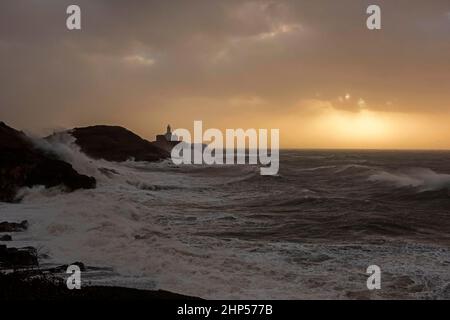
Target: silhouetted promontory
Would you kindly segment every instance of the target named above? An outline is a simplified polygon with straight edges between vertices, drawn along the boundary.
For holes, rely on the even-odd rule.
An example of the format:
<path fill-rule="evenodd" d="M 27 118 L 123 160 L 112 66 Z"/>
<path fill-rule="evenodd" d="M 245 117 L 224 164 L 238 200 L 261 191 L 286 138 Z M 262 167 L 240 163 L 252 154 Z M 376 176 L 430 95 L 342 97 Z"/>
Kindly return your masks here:
<path fill-rule="evenodd" d="M 148 161 L 150 162 L 163 160 L 170 156 L 169 152 L 154 145 L 150 142 L 142 138 L 130 131 L 122 127 L 118 126 L 97 125 L 93 126 L 73 129 L 68 132 L 76 139 L 76 144 L 80 147 L 82 152 L 95 159 L 101 159 L 120 162 L 132 159 L 136 161 Z"/>
<path fill-rule="evenodd" d="M 81 188 L 94 188 L 96 184 L 95 178 L 77 173 L 70 164 L 58 159 L 56 155 L 36 148 L 28 137 L 23 132 L 15 130 L 4 123 L 0 121 L 0 201 L 11 202 L 15 200 L 18 189 L 25 187 L 31 187 L 37 185 L 43 185 L 46 187 L 52 187 L 60 185 L 64 185 L 69 192 Z"/>

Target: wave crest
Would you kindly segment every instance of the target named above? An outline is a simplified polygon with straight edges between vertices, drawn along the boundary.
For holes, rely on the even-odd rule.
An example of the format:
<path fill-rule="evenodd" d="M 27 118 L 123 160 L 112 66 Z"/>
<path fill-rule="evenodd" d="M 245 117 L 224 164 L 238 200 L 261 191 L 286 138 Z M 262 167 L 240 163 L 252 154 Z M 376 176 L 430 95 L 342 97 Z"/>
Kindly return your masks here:
<path fill-rule="evenodd" d="M 381 182 L 385 182 L 393 184 L 398 187 L 412 187 L 417 188 L 421 191 L 432 191 L 446 189 L 446 188 L 450 190 L 450 175 L 446 174 L 438 173 L 428 168 L 417 168 L 409 170 L 408 172 L 391 173 L 384 171 L 371 175 L 369 178 L 370 181 Z"/>

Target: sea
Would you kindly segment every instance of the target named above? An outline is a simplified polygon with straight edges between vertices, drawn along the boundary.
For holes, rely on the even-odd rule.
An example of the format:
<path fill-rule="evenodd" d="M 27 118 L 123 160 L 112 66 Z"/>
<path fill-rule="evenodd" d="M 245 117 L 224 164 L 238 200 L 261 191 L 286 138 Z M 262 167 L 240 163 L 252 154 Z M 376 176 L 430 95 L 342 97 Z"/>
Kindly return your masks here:
<path fill-rule="evenodd" d="M 78 172 L 97 177 L 97 188 L 68 193 L 58 188 L 35 187 L 22 189 L 19 194 L 20 202 L 12 204 L 0 203 L 0 221 L 29 221 L 29 229 L 25 232 L 13 234 L 13 242 L 3 243 L 14 247 L 34 246 L 38 251 L 42 268 L 82 261 L 88 268 L 82 275 L 82 285 L 101 285 L 122 286 L 143 289 L 160 289 L 210 299 L 450 299 L 450 151 L 281 150 L 278 176 L 261 176 L 258 165 L 174 165 L 170 160 L 157 163 L 128 161 L 119 163 L 91 159 L 78 150 L 70 138 L 40 147 L 51 149 L 73 165 Z M 369 290 L 367 267 L 377 265 L 381 271 L 381 290 Z"/>

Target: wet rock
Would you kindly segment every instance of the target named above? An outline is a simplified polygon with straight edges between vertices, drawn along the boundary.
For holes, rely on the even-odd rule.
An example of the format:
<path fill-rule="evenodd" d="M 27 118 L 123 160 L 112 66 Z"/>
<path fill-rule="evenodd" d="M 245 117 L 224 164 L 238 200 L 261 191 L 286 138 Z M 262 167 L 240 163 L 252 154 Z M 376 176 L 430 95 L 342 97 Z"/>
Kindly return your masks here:
<path fill-rule="evenodd" d="M 112 300 L 121 301 L 128 300 L 128 301 L 164 299 L 189 300 L 199 300 L 199 298 L 182 295 L 161 290 L 156 291 L 107 286 L 88 286 L 82 287 L 82 290 L 69 290 L 66 285 L 65 281 L 60 281 L 44 275 L 30 277 L 29 273 L 16 272 L 16 273 L 0 274 L 0 301 L 22 301 L 26 300 L 31 301 L 37 301 L 41 300 L 48 301 L 78 301 L 82 300 L 91 302 L 95 300 L 101 301 Z"/>
<path fill-rule="evenodd" d="M 9 235 L 2 235 L 4 236 L 0 236 L 0 241 L 12 241 L 12 237 Z"/>
<path fill-rule="evenodd" d="M 1 222 L 0 225 L 0 232 L 19 232 L 24 231 L 28 229 L 28 221 L 26 220 L 23 221 L 19 223 L 12 222 Z"/>
<path fill-rule="evenodd" d="M 12 269 L 27 268 L 31 267 L 38 266 L 38 262 L 37 253 L 36 249 L 32 247 L 18 248 L 9 248 L 5 245 L 0 245 L 0 267 L 3 268 Z"/>

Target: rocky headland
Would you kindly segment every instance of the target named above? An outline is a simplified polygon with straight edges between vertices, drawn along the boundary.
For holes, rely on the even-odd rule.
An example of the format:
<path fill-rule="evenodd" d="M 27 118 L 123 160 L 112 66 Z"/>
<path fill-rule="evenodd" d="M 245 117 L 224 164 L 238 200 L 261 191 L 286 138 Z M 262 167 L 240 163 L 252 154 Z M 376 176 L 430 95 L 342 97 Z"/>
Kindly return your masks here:
<path fill-rule="evenodd" d="M 13 241 L 16 233 L 26 231 L 29 226 L 27 221 L 16 222 L 4 221 L 0 223 L 0 300 L 101 300 L 105 299 L 122 300 L 175 299 L 198 299 L 160 290 L 140 290 L 128 288 L 103 286 L 86 286 L 79 290 L 69 290 L 65 283 L 63 275 L 67 269 L 67 265 L 46 269 L 40 268 L 38 251 L 33 247 L 16 248 L 8 246 L 8 242 Z M 96 187 L 96 179 L 79 173 L 68 163 L 59 158 L 57 154 L 38 147 L 34 141 L 24 133 L 10 127 L 4 123 L 0 121 L 0 202 L 19 202 L 18 192 L 22 187 L 44 186 L 48 188 L 61 186 L 63 191 L 70 192 L 80 189 L 90 189 Z M 132 159 L 138 161 L 160 161 L 169 157 L 170 153 L 124 128 L 116 126 L 102 126 L 81 127 L 64 132 L 73 136 L 81 151 L 92 158 L 120 162 Z M 90 269 L 80 262 L 75 262 L 83 270 Z M 51 136 L 43 139 L 52 139 Z"/>

